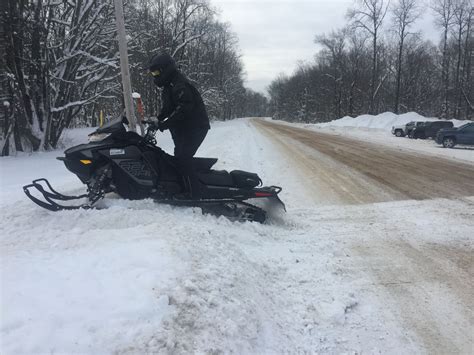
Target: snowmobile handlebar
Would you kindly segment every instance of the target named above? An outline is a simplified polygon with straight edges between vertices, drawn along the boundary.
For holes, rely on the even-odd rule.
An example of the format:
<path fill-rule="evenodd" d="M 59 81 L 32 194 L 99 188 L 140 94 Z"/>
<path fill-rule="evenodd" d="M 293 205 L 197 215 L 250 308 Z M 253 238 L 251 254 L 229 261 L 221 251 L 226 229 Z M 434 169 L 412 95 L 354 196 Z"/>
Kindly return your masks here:
<path fill-rule="evenodd" d="M 155 124 L 158 122 L 150 119 L 145 119 L 141 121 L 144 124 L 150 125 Z"/>
<path fill-rule="evenodd" d="M 146 130 L 146 132 L 144 136 L 144 141 L 148 143 L 153 145 L 157 145 L 157 142 L 155 134 L 158 129 L 159 129 L 158 125 L 158 121 L 151 120 L 147 119 L 141 121 L 143 124 L 147 124 L 148 126 Z"/>

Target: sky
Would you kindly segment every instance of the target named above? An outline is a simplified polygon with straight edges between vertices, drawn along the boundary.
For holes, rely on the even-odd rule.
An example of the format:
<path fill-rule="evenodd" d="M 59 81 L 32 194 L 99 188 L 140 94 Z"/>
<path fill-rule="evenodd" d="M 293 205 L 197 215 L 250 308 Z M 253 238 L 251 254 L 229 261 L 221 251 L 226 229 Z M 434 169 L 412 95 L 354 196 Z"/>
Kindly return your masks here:
<path fill-rule="evenodd" d="M 311 62 L 318 50 L 318 46 L 314 43 L 314 39 L 317 34 L 328 33 L 344 26 L 347 22 L 345 17 L 348 8 L 353 6 L 355 0 L 213 0 L 212 4 L 220 10 L 220 19 L 231 24 L 232 31 L 237 35 L 246 73 L 246 86 L 256 91 L 265 93 L 267 87 L 281 72 L 289 76 L 301 61 Z M 436 41 L 437 35 L 432 24 L 432 18 L 428 15 L 424 15 L 418 22 L 417 27 L 423 31 L 425 37 Z"/>

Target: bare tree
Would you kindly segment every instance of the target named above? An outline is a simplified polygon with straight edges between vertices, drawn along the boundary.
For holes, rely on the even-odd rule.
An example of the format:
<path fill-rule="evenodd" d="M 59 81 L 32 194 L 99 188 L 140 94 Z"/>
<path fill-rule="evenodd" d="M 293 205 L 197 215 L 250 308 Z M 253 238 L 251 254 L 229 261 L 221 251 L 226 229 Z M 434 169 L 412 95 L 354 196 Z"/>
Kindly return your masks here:
<path fill-rule="evenodd" d="M 362 92 L 361 88 L 362 82 L 362 76 L 364 72 L 364 65 L 366 56 L 366 45 L 367 37 L 358 35 L 357 33 L 351 33 L 349 37 L 348 62 L 349 72 L 350 80 L 349 78 L 348 103 L 348 107 L 347 111 L 348 115 L 353 116 L 355 114 L 361 110 L 357 108 L 357 104 L 361 105 L 360 100 L 357 100 L 359 96 L 362 97 Z"/>
<path fill-rule="evenodd" d="M 441 116 L 447 119 L 449 110 L 449 65 L 448 42 L 448 35 L 454 19 L 454 0 L 433 0 L 432 8 L 437 16 L 436 24 L 443 29 L 442 52 L 442 76 L 444 92 L 443 95 L 443 104 L 441 108 Z"/>
<path fill-rule="evenodd" d="M 324 46 L 325 50 L 330 57 L 332 73 L 326 73 L 334 82 L 334 92 L 333 96 L 334 100 L 334 113 L 336 117 L 342 117 L 343 95 L 344 75 L 346 70 L 345 65 L 345 59 L 346 29 L 343 29 L 336 32 L 332 31 L 327 37 L 326 35 L 316 36 L 315 42 Z"/>
<path fill-rule="evenodd" d="M 420 16 L 420 9 L 417 5 L 417 0 L 397 0 L 392 9 L 393 21 L 393 25 L 398 39 L 397 52 L 396 84 L 395 97 L 394 112 L 398 114 L 399 112 L 401 83 L 403 60 L 403 54 L 406 38 L 410 35 L 409 28 Z"/>
<path fill-rule="evenodd" d="M 454 113 L 454 117 L 458 119 L 461 117 L 464 83 L 466 67 L 466 60 L 464 59 L 468 53 L 466 51 L 466 47 L 463 43 L 464 36 L 468 42 L 470 35 L 469 33 L 471 25 L 473 12 L 473 8 L 469 0 L 457 0 L 454 5 L 454 10 L 453 29 L 456 42 L 456 64 L 454 78 L 454 91 L 455 95 L 454 99 L 455 103 Z"/>
<path fill-rule="evenodd" d="M 117 78 L 118 68 L 117 62 L 118 51 L 115 39 L 115 27 L 112 3 L 77 0 L 75 1 L 68 1 L 60 5 L 56 5 L 54 10 L 55 20 L 59 23 L 52 31 L 50 39 L 51 50 L 50 57 L 51 67 L 50 92 L 51 108 L 45 135 L 45 146 L 55 148 L 64 128 L 68 127 L 76 116 L 82 112 L 84 107 L 91 104 L 99 98 L 107 95 L 111 89 L 120 85 Z"/>
<path fill-rule="evenodd" d="M 378 92 L 377 88 L 379 85 L 378 54 L 379 50 L 378 46 L 380 38 L 380 30 L 389 7 L 389 2 L 382 0 L 357 0 L 357 7 L 349 10 L 347 15 L 350 20 L 353 27 L 362 29 L 370 34 L 372 38 L 372 70 L 370 90 L 369 113 L 376 113 L 377 109 L 375 104 L 376 96 Z"/>
<path fill-rule="evenodd" d="M 474 56 L 474 39 L 472 35 L 472 27 L 474 19 L 474 9 L 471 5 L 467 19 L 467 26 L 465 38 L 464 53 L 464 63 L 463 67 L 465 80 L 462 89 L 463 98 L 465 99 L 466 105 L 465 115 L 466 119 L 472 119 L 472 114 L 474 111 L 474 86 L 472 80 L 472 75 L 471 71 L 472 67 L 472 59 Z"/>

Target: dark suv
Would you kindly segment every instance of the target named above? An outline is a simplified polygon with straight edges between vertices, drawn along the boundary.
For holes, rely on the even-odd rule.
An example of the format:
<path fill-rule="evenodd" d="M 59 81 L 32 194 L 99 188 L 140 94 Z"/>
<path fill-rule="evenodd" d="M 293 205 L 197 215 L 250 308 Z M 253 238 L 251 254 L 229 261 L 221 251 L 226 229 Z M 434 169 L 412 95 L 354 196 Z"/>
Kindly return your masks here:
<path fill-rule="evenodd" d="M 448 129 L 453 127 L 453 123 L 449 121 L 434 121 L 430 122 L 425 122 L 425 125 L 415 127 L 410 133 L 410 137 L 415 139 L 419 138 L 423 139 L 435 137 L 437 133 L 440 129 Z"/>
<path fill-rule="evenodd" d="M 405 132 L 404 132 L 406 136 L 411 137 L 412 130 L 419 127 L 424 126 L 425 122 L 421 121 L 412 121 L 408 123 L 407 123 L 405 127 Z"/>
<path fill-rule="evenodd" d="M 446 148 L 453 148 L 457 144 L 474 145 L 474 122 L 463 125 L 457 128 L 446 129 L 442 129 L 437 133 L 436 138 L 436 143 L 441 144 Z"/>

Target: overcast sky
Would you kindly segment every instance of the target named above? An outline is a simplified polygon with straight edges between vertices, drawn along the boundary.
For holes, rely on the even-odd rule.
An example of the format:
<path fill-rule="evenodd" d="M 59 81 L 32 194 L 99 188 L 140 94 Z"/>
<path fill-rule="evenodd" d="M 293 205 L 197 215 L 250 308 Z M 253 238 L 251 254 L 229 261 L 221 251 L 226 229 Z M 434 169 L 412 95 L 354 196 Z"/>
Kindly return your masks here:
<path fill-rule="evenodd" d="M 311 62 L 318 48 L 314 43 L 315 34 L 329 33 L 331 30 L 340 28 L 347 23 L 345 16 L 348 8 L 353 6 L 354 0 L 213 0 L 212 4 L 220 9 L 220 19 L 231 24 L 232 30 L 237 34 L 242 57 L 247 75 L 246 86 L 254 90 L 262 92 L 279 73 L 291 74 L 297 66 L 298 61 Z M 424 16 L 419 22 L 418 26 L 424 33 L 424 37 L 434 40 L 438 37 L 433 28 L 431 16 Z"/>

